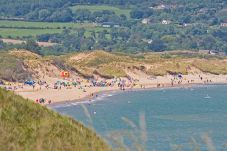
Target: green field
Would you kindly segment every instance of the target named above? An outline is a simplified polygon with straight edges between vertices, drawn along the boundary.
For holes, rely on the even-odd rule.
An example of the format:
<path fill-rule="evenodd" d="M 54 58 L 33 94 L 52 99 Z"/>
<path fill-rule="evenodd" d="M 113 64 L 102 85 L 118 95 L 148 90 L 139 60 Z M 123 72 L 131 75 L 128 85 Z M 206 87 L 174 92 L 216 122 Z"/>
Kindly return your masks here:
<path fill-rule="evenodd" d="M 24 29 L 8 28 L 2 28 L 4 29 L 0 29 L 0 33 L 1 37 L 6 38 L 10 38 L 8 37 L 14 38 L 31 36 L 35 36 L 45 34 L 51 34 L 58 33 L 62 32 L 62 29 Z"/>
<path fill-rule="evenodd" d="M 106 10 L 114 11 L 116 14 L 116 15 L 120 15 L 123 14 L 129 18 L 130 16 L 130 9 L 121 8 L 105 5 L 77 5 L 70 8 L 75 11 L 75 10 L 80 9 L 87 9 L 91 11 L 92 12 Z"/>
<path fill-rule="evenodd" d="M 55 23 L 47 22 L 36 22 L 20 21 L 12 21 L 0 20 L 0 27 L 4 27 L 17 28 L 83 28 L 81 27 L 86 28 L 92 28 L 97 27 L 94 24 L 90 23 L 65 23 L 53 22 Z"/>
<path fill-rule="evenodd" d="M 65 29 L 73 29 L 84 28 L 88 31 L 84 34 L 87 36 L 89 36 L 91 31 L 95 31 L 95 32 L 104 30 L 104 28 L 97 26 L 91 23 L 61 23 L 53 22 L 55 23 L 43 22 L 38 22 L 18 21 L 10 21 L 0 20 L 0 36 L 4 38 L 8 38 L 9 36 L 13 38 L 15 38 L 27 36 L 35 36 L 45 34 L 50 34 L 59 33 L 63 31 Z"/>

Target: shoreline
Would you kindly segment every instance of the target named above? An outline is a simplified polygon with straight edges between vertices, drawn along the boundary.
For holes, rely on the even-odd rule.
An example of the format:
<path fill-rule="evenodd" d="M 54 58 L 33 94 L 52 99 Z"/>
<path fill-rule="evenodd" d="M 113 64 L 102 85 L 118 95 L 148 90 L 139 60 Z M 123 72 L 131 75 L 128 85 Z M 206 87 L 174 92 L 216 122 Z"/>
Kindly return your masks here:
<path fill-rule="evenodd" d="M 174 77 L 170 75 L 162 76 L 155 77 L 154 79 L 148 79 L 148 77 L 142 76 L 138 77 L 138 82 L 132 83 L 126 80 L 126 84 L 123 88 L 116 83 L 111 86 L 107 85 L 108 86 L 94 86 L 89 82 L 85 80 L 78 86 L 73 86 L 73 85 L 60 88 L 61 89 L 55 89 L 53 84 L 60 79 L 53 79 L 49 80 L 47 84 L 43 86 L 39 86 L 33 87 L 25 85 L 21 88 L 19 87 L 16 89 L 10 89 L 17 94 L 27 99 L 38 102 L 36 100 L 43 98 L 47 101 L 39 104 L 46 106 L 52 106 L 60 104 L 79 103 L 83 102 L 88 103 L 92 101 L 97 95 L 114 92 L 126 92 L 130 91 L 153 90 L 158 89 L 177 88 L 181 88 L 194 86 L 199 85 L 210 85 L 227 84 L 227 75 L 223 75 L 201 74 L 190 74 L 188 75 L 183 75 L 183 78 L 179 79 L 175 79 Z M 106 81 L 109 83 L 114 82 L 112 80 Z M 67 81 L 70 82 L 70 80 Z M 174 78 L 174 82 L 173 79 Z"/>
<path fill-rule="evenodd" d="M 167 89 L 173 89 L 190 88 L 200 86 L 220 85 L 227 85 L 227 81 L 226 83 L 205 83 L 207 84 L 201 83 L 183 84 L 172 86 L 170 85 L 162 87 L 156 87 L 138 88 L 131 88 L 124 90 L 106 90 L 98 92 L 92 93 L 95 95 L 93 96 L 99 95 L 96 97 L 88 97 L 91 95 L 88 95 L 82 98 L 73 100 L 69 100 L 58 102 L 56 102 L 49 104 L 44 105 L 51 108 L 60 105 L 75 105 L 84 104 L 88 104 L 98 101 L 93 99 L 95 99 L 100 97 L 100 95 L 107 94 L 111 94 L 112 92 L 117 93 L 133 92 L 144 91 L 158 90 Z M 93 101 L 88 101 L 90 100 L 95 100 Z"/>

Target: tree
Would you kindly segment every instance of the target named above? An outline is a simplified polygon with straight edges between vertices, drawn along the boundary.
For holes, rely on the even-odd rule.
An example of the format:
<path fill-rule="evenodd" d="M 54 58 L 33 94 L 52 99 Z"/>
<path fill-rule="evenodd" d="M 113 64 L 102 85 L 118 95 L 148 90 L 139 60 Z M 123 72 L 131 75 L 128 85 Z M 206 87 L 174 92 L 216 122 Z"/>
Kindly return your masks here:
<path fill-rule="evenodd" d="M 145 13 L 141 10 L 137 9 L 133 10 L 130 12 L 131 19 L 132 18 L 139 19 L 143 18 L 144 14 Z"/>
<path fill-rule="evenodd" d="M 24 48 L 25 49 L 35 53 L 40 54 L 40 50 L 39 52 L 40 48 L 36 42 L 35 40 L 29 39 L 31 40 L 27 40 L 25 45 Z"/>
<path fill-rule="evenodd" d="M 38 19 L 42 21 L 45 21 L 51 14 L 51 12 L 49 10 L 45 9 L 41 9 L 40 11 L 39 9 L 38 15 Z"/>
<path fill-rule="evenodd" d="M 216 42 L 214 38 L 215 37 L 209 36 L 207 36 L 203 38 L 202 41 L 201 45 L 204 49 L 209 50 L 213 50 L 211 49 L 215 48 Z"/>
<path fill-rule="evenodd" d="M 81 50 L 91 50 L 95 43 L 94 39 L 92 38 L 82 38 L 80 42 L 81 48 L 80 46 Z"/>
<path fill-rule="evenodd" d="M 45 35 L 41 35 L 37 36 L 37 40 L 40 41 L 44 42 L 48 42 L 50 38 L 52 35 L 48 34 L 43 34 Z"/>
<path fill-rule="evenodd" d="M 78 36 L 79 37 L 81 38 L 82 36 L 83 38 L 86 30 L 83 28 L 81 28 L 77 30 Z"/>
<path fill-rule="evenodd" d="M 74 17 L 76 21 L 78 20 L 82 22 L 89 20 L 90 20 L 91 16 L 91 12 L 87 9 L 77 9 L 73 14 Z"/>
<path fill-rule="evenodd" d="M 166 47 L 165 43 L 163 42 L 165 41 L 159 40 L 154 40 L 149 46 L 150 49 L 157 52 L 164 51 Z"/>
<path fill-rule="evenodd" d="M 62 10 L 57 10 L 46 20 L 50 21 L 63 22 L 71 22 L 73 19 L 72 11 L 69 9 L 60 9 Z"/>

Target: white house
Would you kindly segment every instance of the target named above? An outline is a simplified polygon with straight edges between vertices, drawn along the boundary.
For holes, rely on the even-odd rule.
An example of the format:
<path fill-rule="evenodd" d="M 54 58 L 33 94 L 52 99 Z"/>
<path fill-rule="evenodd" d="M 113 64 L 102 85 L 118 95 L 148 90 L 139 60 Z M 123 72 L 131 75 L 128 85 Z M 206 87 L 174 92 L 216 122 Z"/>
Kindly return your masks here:
<path fill-rule="evenodd" d="M 104 22 L 103 24 L 102 22 L 102 27 L 107 28 L 115 27 L 116 28 L 120 27 L 120 25 L 112 22 Z"/>
<path fill-rule="evenodd" d="M 218 53 L 218 52 L 214 50 L 210 50 L 209 53 L 211 55 L 217 55 Z"/>
<path fill-rule="evenodd" d="M 150 7 L 148 8 L 159 10 L 167 9 L 171 9 L 177 6 L 171 5 L 161 4 L 159 5 L 158 5 L 154 7 Z"/>
<path fill-rule="evenodd" d="M 227 23 L 221 23 L 221 27 L 227 27 Z"/>
<path fill-rule="evenodd" d="M 143 24 L 148 24 L 150 21 L 150 19 L 146 18 L 145 18 L 140 22 Z"/>
<path fill-rule="evenodd" d="M 164 25 L 167 25 L 171 23 L 171 21 L 169 20 L 162 20 L 162 22 L 160 22 Z"/>

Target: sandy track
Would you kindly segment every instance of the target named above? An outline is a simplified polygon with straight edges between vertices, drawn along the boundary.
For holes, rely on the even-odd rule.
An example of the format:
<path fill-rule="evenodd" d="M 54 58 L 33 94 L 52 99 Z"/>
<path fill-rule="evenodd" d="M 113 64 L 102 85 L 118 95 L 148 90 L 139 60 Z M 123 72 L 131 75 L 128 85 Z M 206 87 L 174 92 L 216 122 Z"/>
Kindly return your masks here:
<path fill-rule="evenodd" d="M 4 43 L 17 44 L 27 43 L 25 42 L 27 41 L 13 39 L 1 39 Z M 36 43 L 40 46 L 47 47 L 56 45 L 57 43 L 43 42 L 38 42 Z"/>

